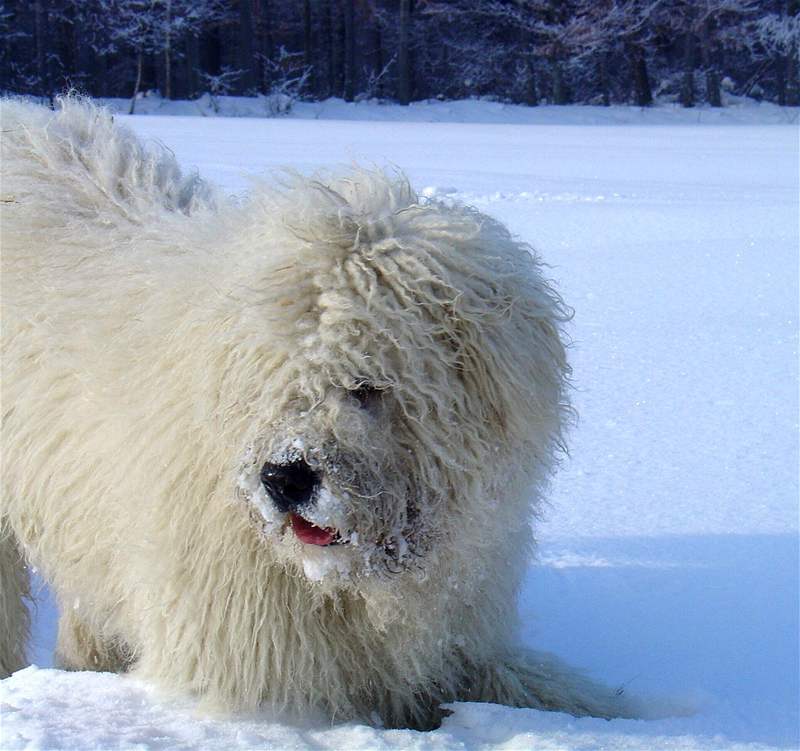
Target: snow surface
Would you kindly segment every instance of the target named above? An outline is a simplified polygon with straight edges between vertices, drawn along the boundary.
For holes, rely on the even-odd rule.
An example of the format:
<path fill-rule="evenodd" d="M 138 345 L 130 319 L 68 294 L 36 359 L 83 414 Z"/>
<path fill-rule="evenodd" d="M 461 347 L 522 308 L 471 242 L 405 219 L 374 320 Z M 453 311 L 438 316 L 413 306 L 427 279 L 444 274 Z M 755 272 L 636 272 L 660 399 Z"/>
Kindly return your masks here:
<path fill-rule="evenodd" d="M 582 418 L 571 436 L 572 453 L 554 482 L 548 518 L 539 528 L 540 562 L 529 569 L 519 603 L 525 643 L 555 652 L 603 682 L 696 711 L 693 715 L 650 721 L 606 721 L 487 705 L 457 703 L 440 730 L 425 734 L 268 717 L 201 717 L 191 700 L 162 697 L 130 677 L 29 668 L 0 683 L 0 749 L 731 749 L 798 748 L 798 143 L 796 126 L 756 124 L 734 126 L 641 124 L 638 110 L 628 110 L 628 124 L 595 125 L 594 108 L 558 108 L 567 127 L 551 124 L 496 124 L 496 104 L 472 102 L 481 123 L 360 122 L 163 117 L 119 118 L 145 137 L 164 141 L 182 161 L 234 193 L 246 190 L 249 176 L 286 164 L 305 170 L 351 162 L 402 165 L 419 190 L 472 203 L 501 219 L 540 249 L 565 297 L 577 310 L 572 327 L 575 403 Z M 34 634 L 33 660 L 43 668 L 52 664 L 55 610 L 44 591 Z M 375 121 L 385 110 L 360 105 Z"/>
<path fill-rule="evenodd" d="M 290 110 L 280 117 L 321 120 L 474 123 L 494 123 L 576 125 L 599 124 L 733 124 L 798 123 L 799 107 L 787 107 L 723 93 L 723 108 L 703 106 L 684 108 L 673 102 L 658 101 L 651 107 L 580 105 L 569 106 L 543 105 L 535 107 L 491 101 L 477 98 L 452 101 L 429 100 L 413 102 L 407 106 L 373 100 L 349 102 L 336 98 L 315 102 L 294 102 Z M 207 94 L 195 100 L 165 100 L 156 93 L 148 93 L 137 99 L 135 111 L 137 115 L 171 115 L 217 117 L 250 117 L 261 118 L 274 116 L 274 99 L 264 96 L 255 97 L 219 96 L 215 108 L 212 98 Z M 129 113 L 130 99 L 108 98 L 99 100 L 120 114 Z"/>

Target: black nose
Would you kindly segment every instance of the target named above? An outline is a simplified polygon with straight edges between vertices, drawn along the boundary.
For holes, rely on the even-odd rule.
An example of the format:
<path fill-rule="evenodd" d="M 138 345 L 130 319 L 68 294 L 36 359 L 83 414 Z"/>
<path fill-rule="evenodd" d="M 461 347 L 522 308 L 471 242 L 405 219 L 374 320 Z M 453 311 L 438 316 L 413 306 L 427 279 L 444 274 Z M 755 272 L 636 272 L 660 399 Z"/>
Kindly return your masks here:
<path fill-rule="evenodd" d="M 319 476 L 302 460 L 286 465 L 282 465 L 267 463 L 262 467 L 260 479 L 267 492 L 271 497 L 276 507 L 282 512 L 289 512 L 309 502 L 315 488 L 319 483 Z"/>

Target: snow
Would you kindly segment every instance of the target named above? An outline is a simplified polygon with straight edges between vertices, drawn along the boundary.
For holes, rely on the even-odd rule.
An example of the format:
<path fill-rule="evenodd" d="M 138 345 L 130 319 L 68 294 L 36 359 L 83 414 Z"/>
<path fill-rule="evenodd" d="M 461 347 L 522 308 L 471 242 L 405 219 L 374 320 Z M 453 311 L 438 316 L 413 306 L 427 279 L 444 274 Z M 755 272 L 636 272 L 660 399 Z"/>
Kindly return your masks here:
<path fill-rule="evenodd" d="M 409 730 L 381 730 L 351 723 L 330 727 L 301 721 L 291 723 L 272 717 L 238 717 L 224 720 L 201 716 L 189 701 L 160 699 L 151 688 L 136 680 L 106 674 L 70 673 L 29 667 L 4 683 L 3 749 L 118 749 L 143 750 L 201 749 L 205 751 L 251 749 L 283 751 L 290 749 L 388 751 L 426 749 L 472 751 L 539 749 L 634 749 L 638 751 L 719 749 L 724 742 L 726 749 L 754 751 L 771 747 L 758 743 L 728 742 L 718 735 L 695 735 L 683 728 L 676 733 L 674 721 L 613 721 L 574 718 L 564 715 L 473 703 L 453 704 L 454 714 L 445 719 L 441 729 L 427 734 Z"/>
<path fill-rule="evenodd" d="M 281 116 L 294 119 L 358 121 L 534 124 L 575 125 L 600 124 L 733 124 L 798 123 L 799 107 L 787 107 L 723 93 L 724 108 L 713 108 L 703 105 L 686 109 L 674 102 L 658 101 L 653 107 L 639 108 L 623 105 L 574 105 L 570 106 L 542 105 L 536 107 L 492 101 L 478 98 L 450 101 L 429 100 L 413 102 L 407 106 L 374 100 L 349 102 L 336 98 L 313 102 L 295 101 L 288 112 Z M 216 117 L 263 118 L 272 116 L 277 103 L 268 96 L 249 97 L 227 96 L 212 97 L 206 94 L 195 100 L 164 100 L 156 92 L 138 97 L 135 110 L 136 115 L 166 115 Z M 108 98 L 99 100 L 120 114 L 129 113 L 130 99 Z"/>
<path fill-rule="evenodd" d="M 339 576 L 346 576 L 352 570 L 353 556 L 349 551 L 334 547 L 330 548 L 306 545 L 303 557 L 303 569 L 306 577 L 312 581 L 321 581 L 327 577 L 335 578 Z"/>
<path fill-rule="evenodd" d="M 744 106 L 735 128 L 707 110 L 693 112 L 694 124 L 678 111 L 613 113 L 599 125 L 593 108 L 559 108 L 560 118 L 540 107 L 531 123 L 498 122 L 497 104 L 469 102 L 481 122 L 415 122 L 415 107 L 405 120 L 378 121 L 383 108 L 351 105 L 372 122 L 349 122 L 322 119 L 271 120 L 169 116 L 119 117 L 143 136 L 165 142 L 177 156 L 232 192 L 246 191 L 249 177 L 286 164 L 305 170 L 354 162 L 401 165 L 424 194 L 469 202 L 496 216 L 537 247 L 576 315 L 571 328 L 576 405 L 581 419 L 571 436 L 571 453 L 554 482 L 546 520 L 538 529 L 541 561 L 529 569 L 519 603 L 524 643 L 556 653 L 592 676 L 664 708 L 694 712 L 650 721 L 576 719 L 559 714 L 461 702 L 438 730 L 427 734 L 285 718 L 205 716 L 190 699 L 161 696 L 131 677 L 50 671 L 55 612 L 45 593 L 38 611 L 32 656 L 41 669 L 29 668 L 0 683 L 0 748 L 11 749 L 727 749 L 798 748 L 798 145 L 796 125 L 780 125 L 772 110 Z"/>

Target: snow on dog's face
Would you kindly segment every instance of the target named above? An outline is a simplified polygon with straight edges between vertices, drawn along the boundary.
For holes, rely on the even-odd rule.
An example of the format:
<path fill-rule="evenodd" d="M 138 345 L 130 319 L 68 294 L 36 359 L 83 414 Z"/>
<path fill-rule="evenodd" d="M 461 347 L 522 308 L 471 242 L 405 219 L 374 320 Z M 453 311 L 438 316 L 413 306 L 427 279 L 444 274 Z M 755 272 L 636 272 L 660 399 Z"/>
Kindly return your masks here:
<path fill-rule="evenodd" d="M 501 500 L 540 463 L 550 464 L 560 428 L 562 387 L 566 366 L 557 327 L 564 314 L 559 299 L 542 280 L 528 249 L 514 242 L 499 224 L 468 209 L 418 201 L 405 182 L 365 173 L 359 183 L 304 184 L 277 197 L 267 194 L 265 214 L 281 217 L 285 242 L 248 284 L 257 291 L 242 320 L 250 327 L 238 365 L 247 369 L 247 384 L 258 372 L 262 389 L 251 398 L 253 420 L 244 442 L 236 477 L 237 488 L 276 556 L 314 581 L 356 586 L 362 578 L 410 571 L 423 576 L 439 552 L 494 544 L 487 531 L 528 522 L 524 509 L 506 508 Z"/>
<path fill-rule="evenodd" d="M 411 448 L 411 437 L 394 402 L 391 389 L 367 387 L 348 388 L 331 384 L 312 406 L 288 408 L 288 415 L 248 447 L 238 479 L 239 490 L 256 512 L 264 533 L 276 552 L 286 561 L 299 561 L 307 579 L 333 581 L 375 574 L 396 573 L 405 569 L 430 546 L 430 527 L 425 516 L 443 501 L 437 482 L 432 491 L 424 485 Z"/>

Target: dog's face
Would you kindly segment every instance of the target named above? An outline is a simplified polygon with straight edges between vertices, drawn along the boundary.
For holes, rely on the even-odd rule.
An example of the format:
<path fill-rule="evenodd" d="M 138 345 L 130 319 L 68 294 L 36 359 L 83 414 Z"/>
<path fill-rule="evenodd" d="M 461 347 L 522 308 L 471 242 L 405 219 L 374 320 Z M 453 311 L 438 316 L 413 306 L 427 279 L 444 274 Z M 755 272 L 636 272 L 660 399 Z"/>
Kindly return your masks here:
<path fill-rule="evenodd" d="M 386 219 L 343 219 L 341 210 L 318 234 L 299 237 L 293 252 L 274 262 L 258 282 L 259 298 L 268 302 L 250 312 L 252 352 L 242 359 L 265 375 L 236 475 L 237 489 L 276 556 L 312 580 L 350 584 L 391 573 L 424 575 L 440 551 L 451 551 L 487 544 L 483 529 L 498 529 L 497 515 L 524 527 L 528 514 L 502 506 L 506 494 L 524 475 L 538 474 L 550 463 L 560 427 L 562 388 L 566 367 L 557 325 L 562 312 L 560 301 L 540 279 L 534 260 L 497 223 L 464 210 L 414 204 Z"/>
<path fill-rule="evenodd" d="M 475 471 L 477 467 L 468 467 L 459 449 L 472 421 L 464 411 L 464 386 L 453 341 L 448 340 L 441 320 L 435 320 L 431 310 L 403 309 L 395 299 L 377 306 L 374 294 L 380 294 L 374 263 L 355 256 L 342 264 L 354 277 L 374 275 L 373 297 L 352 292 L 360 286 L 350 276 L 347 289 L 329 290 L 317 298 L 314 310 L 308 313 L 300 351 L 285 359 L 278 379 L 287 385 L 278 397 L 280 407 L 249 443 L 239 476 L 239 491 L 257 512 L 266 538 L 284 560 L 299 563 L 308 579 L 346 580 L 422 569 L 433 545 L 447 530 L 447 519 L 459 514 L 458 504 L 453 504 L 453 471 Z M 342 309 L 324 308 L 326 299 L 342 302 Z M 487 424 L 477 428 L 485 436 L 494 429 Z"/>
<path fill-rule="evenodd" d="M 284 561 L 298 563 L 309 580 L 340 580 L 402 572 L 423 555 L 431 543 L 431 511 L 444 500 L 440 488 L 427 486 L 410 447 L 410 436 L 388 389 L 367 392 L 367 386 L 349 390 L 332 384 L 318 403 L 289 415 L 265 434 L 261 450 L 253 448 L 239 475 L 239 488 L 252 505 L 267 541 Z"/>

